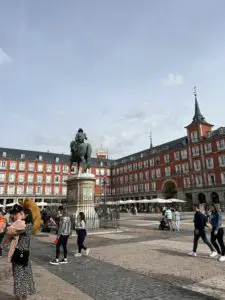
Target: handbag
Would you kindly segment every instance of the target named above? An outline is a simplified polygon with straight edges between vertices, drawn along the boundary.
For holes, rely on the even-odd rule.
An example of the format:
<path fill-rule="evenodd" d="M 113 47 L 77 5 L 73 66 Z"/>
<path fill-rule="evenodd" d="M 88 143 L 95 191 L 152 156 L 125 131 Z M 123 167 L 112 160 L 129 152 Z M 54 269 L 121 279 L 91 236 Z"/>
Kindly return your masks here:
<path fill-rule="evenodd" d="M 53 243 L 56 247 L 57 245 L 59 240 L 58 236 L 54 241 Z"/>
<path fill-rule="evenodd" d="M 29 258 L 29 250 L 21 250 L 17 248 L 16 247 L 12 257 L 12 262 L 17 264 L 26 266 L 28 264 Z"/>

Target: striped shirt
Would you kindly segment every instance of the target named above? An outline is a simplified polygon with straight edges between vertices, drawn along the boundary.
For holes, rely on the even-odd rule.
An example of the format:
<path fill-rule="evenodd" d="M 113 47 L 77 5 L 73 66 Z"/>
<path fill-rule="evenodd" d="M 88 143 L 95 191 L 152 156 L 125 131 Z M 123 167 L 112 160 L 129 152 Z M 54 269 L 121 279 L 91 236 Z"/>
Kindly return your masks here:
<path fill-rule="evenodd" d="M 66 216 L 60 218 L 59 226 L 58 235 L 70 235 L 71 227 L 71 222 L 70 217 Z"/>

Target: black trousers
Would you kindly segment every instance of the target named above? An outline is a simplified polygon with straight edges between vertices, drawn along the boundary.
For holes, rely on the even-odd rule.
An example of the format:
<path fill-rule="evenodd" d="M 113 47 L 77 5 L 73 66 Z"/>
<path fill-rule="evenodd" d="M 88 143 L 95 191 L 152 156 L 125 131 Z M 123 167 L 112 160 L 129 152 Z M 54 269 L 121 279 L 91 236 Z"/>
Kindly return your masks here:
<path fill-rule="evenodd" d="M 197 250 L 199 238 L 201 237 L 201 238 L 205 244 L 209 247 L 212 252 L 214 251 L 214 249 L 212 245 L 209 241 L 206 235 L 205 229 L 201 230 L 195 230 L 194 233 L 194 237 L 193 252 L 196 252 Z"/>
<path fill-rule="evenodd" d="M 213 233 L 215 233 L 215 229 L 212 230 L 211 235 L 211 242 L 215 249 L 216 249 L 217 253 L 222 255 L 223 257 L 225 254 L 225 247 L 223 238 L 224 236 L 224 230 L 223 228 L 219 228 L 216 235 Z"/>
<path fill-rule="evenodd" d="M 0 233 L 0 256 L 2 256 L 2 252 L 1 243 L 4 237 L 4 234 L 6 233 Z"/>
<path fill-rule="evenodd" d="M 87 234 L 86 229 L 79 229 L 77 232 L 77 239 L 78 251 L 80 254 L 82 249 L 86 250 L 86 247 L 84 246 L 84 242 Z"/>
<path fill-rule="evenodd" d="M 67 244 L 69 236 L 70 235 L 60 235 L 58 242 L 56 246 L 56 259 L 59 259 L 60 253 L 60 248 L 62 245 L 64 253 L 64 258 L 67 258 Z"/>

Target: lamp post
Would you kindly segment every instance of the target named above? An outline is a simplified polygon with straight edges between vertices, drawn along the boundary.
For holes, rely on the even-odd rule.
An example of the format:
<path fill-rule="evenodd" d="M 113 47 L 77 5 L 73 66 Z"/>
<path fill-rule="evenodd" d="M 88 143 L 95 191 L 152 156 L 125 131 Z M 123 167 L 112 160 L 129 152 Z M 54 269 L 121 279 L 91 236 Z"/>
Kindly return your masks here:
<path fill-rule="evenodd" d="M 103 178 L 103 196 L 104 206 L 106 203 L 106 191 L 105 193 L 106 180 L 107 179 Z"/>

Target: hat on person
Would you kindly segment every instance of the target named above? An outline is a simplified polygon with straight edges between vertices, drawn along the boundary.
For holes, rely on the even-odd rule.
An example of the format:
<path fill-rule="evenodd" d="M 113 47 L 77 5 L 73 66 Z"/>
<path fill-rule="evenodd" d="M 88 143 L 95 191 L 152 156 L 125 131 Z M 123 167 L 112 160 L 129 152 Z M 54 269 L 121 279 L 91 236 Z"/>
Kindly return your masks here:
<path fill-rule="evenodd" d="M 22 211 L 23 211 L 23 209 L 20 205 L 16 204 L 10 209 L 9 214 L 13 215 Z"/>

